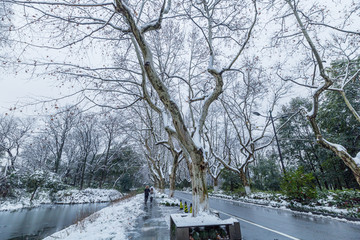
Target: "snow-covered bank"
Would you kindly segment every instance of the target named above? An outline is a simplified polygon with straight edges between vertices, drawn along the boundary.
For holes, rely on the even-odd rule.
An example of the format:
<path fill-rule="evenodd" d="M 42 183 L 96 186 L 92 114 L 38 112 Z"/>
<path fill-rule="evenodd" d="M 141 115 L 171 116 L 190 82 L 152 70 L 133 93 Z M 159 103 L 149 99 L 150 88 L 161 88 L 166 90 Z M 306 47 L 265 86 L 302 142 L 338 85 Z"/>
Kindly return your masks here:
<path fill-rule="evenodd" d="M 116 190 L 110 189 L 93 189 L 87 188 L 89 189 L 79 190 L 63 190 L 56 193 L 53 197 L 53 202 L 57 204 L 65 204 L 84 203 L 107 202 L 115 200 L 120 198 L 124 195 L 123 194 Z"/>
<path fill-rule="evenodd" d="M 92 189 L 88 188 L 83 190 L 63 190 L 56 193 L 51 196 L 48 192 L 42 191 L 37 193 L 36 197 L 30 202 L 31 196 L 30 194 L 23 194 L 23 196 L 18 199 L 7 199 L 3 201 L 0 201 L 0 211 L 12 211 L 17 210 L 23 208 L 28 208 L 35 207 L 39 206 L 43 204 L 53 204 L 51 203 L 60 204 L 90 203 L 109 202 L 120 198 L 124 195 L 116 190 L 108 189 Z"/>
<path fill-rule="evenodd" d="M 25 194 L 18 198 L 14 199 L 10 199 L 0 200 L 0 211 L 13 211 L 18 210 L 24 208 L 30 208 L 39 206 L 43 204 L 51 204 L 51 201 L 49 197 L 49 193 L 45 192 L 42 191 L 37 194 L 37 198 L 30 201 L 31 198 L 30 194 Z"/>
<path fill-rule="evenodd" d="M 144 212 L 141 208 L 143 205 L 143 195 L 141 194 L 136 195 L 136 196 L 126 199 L 120 201 L 95 213 L 73 225 L 70 226 L 45 238 L 46 240 L 61 239 L 74 239 L 99 240 L 104 239 L 121 240 L 126 239 L 126 232 L 130 230 L 135 226 L 137 217 Z"/>

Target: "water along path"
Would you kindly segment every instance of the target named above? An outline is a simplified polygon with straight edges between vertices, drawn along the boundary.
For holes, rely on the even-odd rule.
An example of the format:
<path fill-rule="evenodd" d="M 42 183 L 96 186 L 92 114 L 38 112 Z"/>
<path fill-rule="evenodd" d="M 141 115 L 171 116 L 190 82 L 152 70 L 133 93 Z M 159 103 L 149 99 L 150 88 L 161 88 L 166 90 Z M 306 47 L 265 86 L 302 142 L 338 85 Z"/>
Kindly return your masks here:
<path fill-rule="evenodd" d="M 109 205 L 109 203 L 89 203 L 91 204 L 53 205 L 45 205 L 30 209 L 23 209 L 15 211 L 0 211 L 0 240 L 21 240 L 19 239 L 28 240 L 32 240 L 41 239 L 68 226 L 85 217 Z"/>

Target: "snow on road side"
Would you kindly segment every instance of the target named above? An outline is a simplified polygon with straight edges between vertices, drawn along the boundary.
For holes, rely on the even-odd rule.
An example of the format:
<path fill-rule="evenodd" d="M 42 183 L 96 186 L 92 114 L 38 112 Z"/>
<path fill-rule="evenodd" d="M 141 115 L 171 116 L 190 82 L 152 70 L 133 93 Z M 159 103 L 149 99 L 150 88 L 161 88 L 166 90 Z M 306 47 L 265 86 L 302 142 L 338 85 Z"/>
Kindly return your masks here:
<path fill-rule="evenodd" d="M 293 201 L 288 201 L 285 195 L 279 194 L 268 193 L 260 192 L 256 192 L 258 193 L 253 193 L 247 196 L 234 196 L 218 193 L 214 193 L 210 194 L 211 197 L 225 199 L 236 202 L 241 202 L 249 204 L 254 204 L 274 208 L 279 208 L 285 210 L 293 211 L 297 212 L 302 211 L 302 214 L 307 211 L 309 214 L 316 213 L 325 216 L 344 221 L 343 217 L 348 218 L 352 218 L 356 219 L 356 216 L 358 211 L 358 207 L 354 207 L 342 208 L 338 207 L 335 199 L 334 198 L 334 193 L 329 192 L 328 194 L 322 198 L 317 199 L 317 202 L 312 204 L 303 204 Z M 355 223 L 360 224 L 360 220 Z"/>
<path fill-rule="evenodd" d="M 104 239 L 121 240 L 126 239 L 126 232 L 134 228 L 138 216 L 144 212 L 141 208 L 143 205 L 143 194 L 139 194 L 134 197 L 120 201 L 93 214 L 81 221 L 47 237 L 45 240 L 62 239 L 74 239 L 79 240 L 83 239 L 90 240 L 100 240 Z"/>

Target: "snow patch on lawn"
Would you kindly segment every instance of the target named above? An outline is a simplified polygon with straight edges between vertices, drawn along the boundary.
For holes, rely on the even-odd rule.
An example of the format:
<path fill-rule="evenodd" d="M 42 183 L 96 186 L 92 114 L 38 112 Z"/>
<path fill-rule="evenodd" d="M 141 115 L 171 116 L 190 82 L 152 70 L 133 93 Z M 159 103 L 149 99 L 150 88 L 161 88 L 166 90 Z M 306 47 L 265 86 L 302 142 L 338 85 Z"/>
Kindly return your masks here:
<path fill-rule="evenodd" d="M 143 205 L 143 195 L 139 194 L 134 197 L 120 201 L 93 214 L 81 221 L 45 238 L 45 240 L 62 239 L 74 239 L 79 240 L 83 239 L 90 240 L 100 240 L 104 239 L 121 240 L 126 239 L 126 232 L 135 228 L 137 217 L 144 212 L 141 208 Z"/>
<path fill-rule="evenodd" d="M 157 196 L 159 204 L 161 204 L 167 206 L 179 206 L 180 204 L 180 203 L 179 199 L 175 198 L 170 198 L 165 194 L 161 194 Z"/>

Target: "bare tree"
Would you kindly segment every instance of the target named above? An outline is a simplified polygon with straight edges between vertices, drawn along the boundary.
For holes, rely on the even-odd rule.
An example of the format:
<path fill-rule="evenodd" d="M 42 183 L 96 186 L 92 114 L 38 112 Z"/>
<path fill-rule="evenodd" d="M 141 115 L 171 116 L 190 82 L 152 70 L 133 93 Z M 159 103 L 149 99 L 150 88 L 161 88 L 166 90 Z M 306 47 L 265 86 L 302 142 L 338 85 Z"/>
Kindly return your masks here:
<path fill-rule="evenodd" d="M 87 167 L 91 165 L 91 163 L 95 158 L 99 150 L 99 141 L 98 135 L 96 131 L 96 122 L 92 115 L 84 116 L 80 121 L 80 125 L 77 131 L 77 136 L 79 143 L 80 151 L 81 149 L 80 156 L 80 162 L 78 163 L 80 182 L 80 189 L 82 189 L 84 185 L 85 175 Z"/>
<path fill-rule="evenodd" d="M 81 157 L 81 150 L 79 144 L 78 145 L 79 142 L 77 136 L 76 129 L 75 127 L 68 137 L 67 140 L 64 150 L 63 167 L 62 180 L 67 184 L 71 184 L 75 186 L 76 182 L 75 178 L 76 178 L 77 173 L 79 164 L 78 161 Z"/>
<path fill-rule="evenodd" d="M 278 74 L 283 80 L 290 81 L 298 85 L 312 89 L 312 97 L 313 105 L 312 110 L 308 112 L 304 109 L 304 112 L 312 127 L 317 142 L 325 148 L 330 150 L 340 158 L 351 170 L 355 177 L 359 185 L 360 183 L 360 169 L 356 162 L 356 156 L 351 156 L 345 147 L 338 144 L 329 142 L 324 135 L 318 123 L 318 111 L 322 101 L 322 97 L 326 91 L 335 91 L 342 95 L 346 104 L 356 119 L 360 119 L 359 114 L 351 105 L 346 96 L 345 86 L 358 79 L 360 71 L 356 64 L 360 51 L 359 45 L 354 43 L 358 41 L 359 31 L 356 27 L 356 23 L 358 19 L 357 15 L 360 10 L 358 6 L 350 1 L 343 2 L 330 9 L 329 7 L 321 3 L 306 3 L 302 1 L 283 0 L 285 1 L 277 2 L 278 6 L 283 6 L 279 16 L 283 16 L 281 20 L 283 26 L 278 32 L 277 39 L 282 39 L 294 44 L 291 45 L 287 44 L 287 49 L 295 49 L 298 54 L 295 63 L 297 63 L 299 68 L 292 71 L 283 67 Z M 324 65 L 340 59 L 343 63 L 342 68 L 339 74 L 335 74 L 330 68 Z M 333 16 L 337 16 L 336 21 L 333 20 Z M 336 4 L 335 1 L 328 4 Z M 277 41 L 281 44 L 281 40 Z"/>
<path fill-rule="evenodd" d="M 144 104 L 135 109 L 136 115 L 142 122 L 137 124 L 144 127 L 138 129 L 138 142 L 142 143 L 144 150 L 144 154 L 147 160 L 149 170 L 151 174 L 151 178 L 158 186 L 162 192 L 165 186 L 165 179 L 169 177 L 170 187 L 169 196 L 173 198 L 174 194 L 176 181 L 176 175 L 179 163 L 181 162 L 182 151 L 179 145 L 173 137 L 171 132 L 165 130 L 162 116 Z M 169 152 L 171 156 L 169 156 Z M 171 157 L 172 161 L 170 161 Z"/>
<path fill-rule="evenodd" d="M 208 172 L 213 181 L 213 188 L 215 193 L 218 192 L 219 186 L 219 179 L 221 174 L 224 169 L 224 168 L 223 164 L 219 161 L 217 161 L 215 157 L 210 156 L 206 159 L 208 159 Z"/>
<path fill-rule="evenodd" d="M 259 63 L 257 58 L 245 60 L 243 67 L 244 71 L 240 71 L 242 76 L 242 81 L 229 84 L 227 92 L 221 97 L 221 105 L 216 115 L 215 123 L 209 122 L 209 130 L 207 133 L 207 137 L 211 155 L 223 164 L 225 168 L 239 175 L 246 190 L 246 194 L 251 193 L 249 181 L 247 177 L 248 167 L 255 159 L 256 152 L 270 145 L 274 138 L 273 134 L 269 133 L 270 117 L 262 121 L 258 121 L 256 114 L 257 109 L 268 108 L 272 111 L 279 99 L 288 91 L 284 85 L 276 86 L 273 80 L 266 75 L 266 73 Z"/>
<path fill-rule="evenodd" d="M 167 168 L 169 168 L 168 174 L 169 180 L 169 197 L 174 197 L 175 190 L 176 186 L 176 178 L 177 172 L 179 165 L 184 158 L 182 154 L 182 151 L 178 143 L 174 141 L 171 134 L 168 134 L 168 136 L 167 140 L 158 140 L 155 144 L 160 145 L 167 149 L 168 151 L 171 155 L 172 161 L 169 160 L 167 164 Z"/>
<path fill-rule="evenodd" d="M 167 143 L 165 143 L 165 145 L 170 152 L 172 157 L 172 162 L 173 163 L 169 164 L 170 171 L 169 169 L 169 197 L 174 197 L 174 195 L 176 187 L 176 178 L 179 165 L 184 158 L 182 155 L 182 151 L 181 148 L 177 147 L 176 146 L 173 141 L 174 141 L 171 136 L 170 134 Z"/>
<path fill-rule="evenodd" d="M 5 58 L 5 52 L 3 55 L 2 51 L 4 46 L 8 44 L 9 44 L 8 34 L 11 27 L 10 23 L 11 19 L 11 11 L 11 7 L 9 3 L 2 2 L 0 5 L 0 16 L 3 16 L 1 17 L 0 28 L 0 60 L 3 61 L 7 58 Z"/>
<path fill-rule="evenodd" d="M 140 134 L 141 138 L 140 142 L 142 142 L 144 150 L 144 154 L 147 160 L 148 168 L 150 175 L 150 177 L 155 184 L 156 187 L 159 188 L 160 192 L 164 192 L 165 186 L 165 182 L 167 171 L 169 165 L 168 160 L 169 154 L 163 146 L 158 144 L 158 141 L 163 139 L 166 134 L 161 117 L 156 112 L 146 106 L 143 106 L 144 113 L 143 117 L 141 112 L 137 112 L 142 120 L 142 125 L 146 127 L 142 129 Z"/>
<path fill-rule="evenodd" d="M 32 126 L 31 122 L 26 120 L 22 120 L 11 115 L 6 115 L 0 118 L 0 152 L 5 152 L 8 157 L 9 162 L 8 167 L 14 171 L 16 161 L 20 153 L 21 148 L 24 144 Z"/>
<path fill-rule="evenodd" d="M 32 140 L 28 141 L 26 145 L 22 147 L 23 149 L 22 154 L 26 167 L 32 171 L 34 171 L 40 169 L 45 169 L 49 170 L 50 165 L 51 151 L 51 150 L 49 146 L 48 139 L 47 140 L 48 134 L 42 132 L 40 133 L 34 133 L 31 135 L 31 139 Z"/>
<path fill-rule="evenodd" d="M 48 43 L 36 41 L 28 37 L 18 42 L 27 42 L 29 48 L 47 48 L 51 53 L 68 48 L 70 53 L 81 50 L 75 46 L 80 46 L 84 49 L 92 44 L 96 46 L 104 45 L 107 52 L 103 55 L 112 54 L 115 44 L 121 58 L 116 59 L 117 65 L 113 65 L 109 59 L 99 62 L 99 66 L 82 66 L 74 60 L 65 63 L 53 55 L 51 61 L 27 61 L 28 66 L 45 67 L 51 72 L 65 76 L 69 79 L 78 79 L 84 87 L 80 92 L 93 94 L 83 97 L 97 104 L 104 98 L 107 104 L 119 109 L 130 106 L 143 98 L 152 106 L 151 99 L 147 97 L 145 92 L 140 93 L 136 90 L 143 80 L 143 90 L 152 87 L 163 105 L 157 110 L 164 118 L 165 127 L 179 142 L 192 164 L 192 176 L 194 215 L 209 208 L 205 177 L 207 169 L 201 144 L 201 137 L 210 106 L 221 94 L 229 72 L 237 69 L 237 62 L 249 41 L 257 18 L 256 1 L 249 0 L 240 2 L 228 1 L 165 1 L 159 2 L 137 1 L 132 2 L 119 0 L 95 2 L 86 0 L 80 2 L 54 1 L 30 1 L 4 0 L 14 4 L 25 19 L 23 23 L 30 27 L 32 31 L 41 33 L 34 35 L 48 37 Z M 161 29 L 164 22 L 175 23 L 167 25 L 191 30 L 183 30 L 182 46 L 191 46 L 191 53 L 185 52 L 182 58 L 176 60 L 182 68 L 176 75 L 171 71 L 157 64 L 153 53 L 161 42 L 153 42 L 150 36 L 156 31 L 167 31 Z M 190 94 L 188 100 L 183 97 L 174 98 L 171 94 L 173 90 L 180 82 Z M 186 124 L 185 101 L 191 101 L 191 124 Z M 185 56 L 190 56 L 190 66 L 183 65 Z M 135 54 L 139 55 L 138 62 L 133 61 Z M 25 30 L 20 26 L 15 26 L 15 30 Z M 174 50 L 177 46 L 173 44 L 170 49 Z M 96 94 L 101 89 L 103 94 Z M 85 55 L 78 54 L 79 58 Z"/>
<path fill-rule="evenodd" d="M 199 101 L 203 103 L 198 105 L 200 105 L 198 115 L 191 113 L 193 128 L 192 133 L 190 133 L 180 112 L 179 106 L 173 101 L 160 78 L 153 63 L 151 51 L 141 35 L 141 31 L 137 28 L 136 23 L 131 17 L 126 6 L 120 3 L 120 8 L 125 11 L 125 15 L 129 22 L 135 38 L 143 56 L 143 70 L 152 85 L 157 92 L 160 99 L 169 113 L 172 119 L 174 129 L 167 127 L 168 130 L 172 130 L 173 133 L 182 145 L 184 151 L 188 153 L 192 162 L 192 180 L 194 211 L 194 215 L 201 211 L 208 209 L 208 199 L 205 178 L 205 174 L 207 168 L 204 157 L 204 152 L 200 144 L 204 125 L 210 105 L 216 100 L 223 90 L 223 77 L 224 73 L 231 69 L 232 66 L 242 52 L 244 47 L 241 47 L 238 53 L 228 66 L 219 71 L 215 69 L 215 61 L 216 51 L 214 47 L 215 42 L 216 20 L 212 17 L 219 3 L 209 3 L 203 2 L 196 6 L 197 4 L 192 5 L 199 16 L 207 16 L 207 23 L 205 23 L 206 28 L 202 28 L 201 23 L 196 21 L 195 17 L 190 20 L 201 29 L 208 44 L 210 58 L 207 71 L 215 81 L 215 85 L 212 91 L 203 85 L 202 91 L 205 95 L 195 96 L 202 93 L 196 91 L 191 83 L 192 79 L 187 79 L 176 76 L 173 76 L 182 79 L 189 84 L 189 92 L 196 95 L 190 95 L 190 101 Z M 254 21 L 247 33 L 249 34 L 254 25 Z M 156 111 L 160 112 L 163 110 L 159 109 Z M 168 121 L 164 121 L 166 126 Z M 245 43 L 247 42 L 248 38 L 246 38 Z"/>
<path fill-rule="evenodd" d="M 48 132 L 48 137 L 50 141 L 52 153 L 53 153 L 54 165 L 54 173 L 58 173 L 62 158 L 64 148 L 67 138 L 75 124 L 77 123 L 79 111 L 77 109 L 73 109 L 70 107 L 59 110 L 59 112 L 49 116 L 46 120 L 46 128 Z"/>
<path fill-rule="evenodd" d="M 113 157 L 114 151 L 111 151 L 115 148 L 121 148 L 123 139 L 119 139 L 119 135 L 124 133 L 120 132 L 123 131 L 126 124 L 126 121 L 124 125 L 123 119 L 116 115 L 114 117 L 112 114 L 104 112 L 101 119 L 100 128 L 103 133 L 105 133 L 104 141 L 105 149 L 103 155 L 103 160 L 100 167 L 99 171 L 101 171 L 101 178 L 99 186 L 101 188 L 103 184 L 106 180 L 107 174 L 109 170 L 110 161 Z"/>

